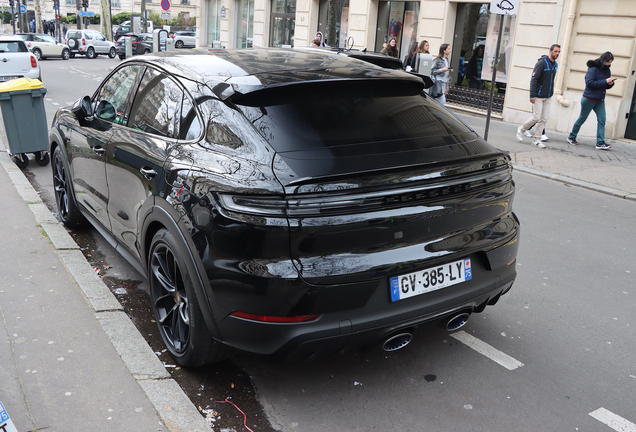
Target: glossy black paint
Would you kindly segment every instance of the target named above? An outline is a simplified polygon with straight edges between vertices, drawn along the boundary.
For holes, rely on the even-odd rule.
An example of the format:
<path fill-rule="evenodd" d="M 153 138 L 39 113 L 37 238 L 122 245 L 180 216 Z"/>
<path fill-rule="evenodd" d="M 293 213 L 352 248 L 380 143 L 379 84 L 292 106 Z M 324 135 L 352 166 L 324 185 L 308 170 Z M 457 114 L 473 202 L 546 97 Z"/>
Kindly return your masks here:
<path fill-rule="evenodd" d="M 509 156 L 486 143 L 473 131 L 421 93 L 424 85 L 418 77 L 331 53 L 299 50 L 253 49 L 247 50 L 170 52 L 130 59 L 122 63 L 104 82 L 131 71 L 121 107 L 113 110 L 113 118 L 95 113 L 111 108 L 98 103 L 106 87 L 99 87 L 83 110 L 62 109 L 56 114 L 51 131 L 51 150 L 63 148 L 76 201 L 83 214 L 140 270 L 148 273 L 150 241 L 163 227 L 171 233 L 185 260 L 205 322 L 213 339 L 229 347 L 279 360 L 291 356 L 310 357 L 377 342 L 395 331 L 436 322 L 457 311 L 479 312 L 509 290 L 516 276 L 514 260 L 518 249 L 519 222 L 512 211 L 514 184 Z M 402 107 L 382 114 L 387 122 L 416 118 L 417 122 L 402 127 L 414 133 L 371 142 L 368 138 L 294 147 L 294 138 L 279 148 L 277 136 L 293 137 L 284 117 L 276 117 L 273 104 L 284 103 L 293 92 L 308 94 L 349 87 L 364 90 L 365 97 L 384 97 L 389 83 L 398 95 L 409 95 Z M 390 300 L 389 278 L 469 257 L 473 266 L 473 280 L 394 303 Z M 167 78 L 174 86 L 165 88 L 166 103 L 173 99 L 170 87 L 182 94 L 170 133 L 133 122 L 131 111 L 159 109 L 141 90 L 150 71 Z M 282 317 L 319 314 L 316 321 L 280 325 L 231 316 L 233 312 Z"/>

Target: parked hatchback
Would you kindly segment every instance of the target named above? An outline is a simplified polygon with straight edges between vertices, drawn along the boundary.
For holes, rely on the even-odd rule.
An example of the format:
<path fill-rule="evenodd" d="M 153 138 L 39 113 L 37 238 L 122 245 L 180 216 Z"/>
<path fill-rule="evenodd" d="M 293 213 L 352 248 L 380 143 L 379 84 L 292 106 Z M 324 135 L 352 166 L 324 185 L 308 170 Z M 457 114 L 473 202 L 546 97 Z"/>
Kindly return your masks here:
<path fill-rule="evenodd" d="M 40 66 L 38 61 L 34 54 L 29 51 L 25 43 L 18 35 L 14 36 L 0 36 L 0 63 L 3 65 L 0 68 L 0 82 L 9 81 L 14 79 L 23 78 L 41 79 L 41 75 Z"/>
<path fill-rule="evenodd" d="M 99 55 L 108 55 L 109 58 L 116 58 L 116 51 L 115 44 L 112 42 L 107 40 L 104 35 L 99 32 L 92 30 L 83 29 L 81 30 L 68 30 L 65 37 L 65 41 L 71 51 L 71 57 L 73 57 L 77 54 L 84 55 L 89 59 L 95 58 Z"/>
<path fill-rule="evenodd" d="M 68 46 L 57 41 L 51 35 L 29 33 L 25 34 L 18 34 L 26 43 L 28 47 L 38 60 L 53 57 L 58 57 L 67 60 L 70 58 L 70 50 Z"/>
<path fill-rule="evenodd" d="M 119 37 L 116 42 L 116 48 L 117 54 L 122 61 L 126 58 L 126 53 L 125 46 L 127 37 L 131 38 L 132 50 L 132 55 L 146 54 L 151 53 L 153 49 L 153 45 L 152 40 L 147 40 L 145 35 L 141 35 L 129 33 Z"/>
<path fill-rule="evenodd" d="M 119 65 L 94 92 L 55 114 L 50 134 L 55 194 L 60 217 L 67 227 L 79 228 L 89 221 L 149 280 L 150 299 L 159 331 L 169 351 L 182 366 L 197 366 L 221 360 L 236 350 L 272 359 L 308 359 L 380 343 L 388 351 L 406 346 L 416 329 L 443 322 L 450 331 L 462 326 L 469 315 L 496 303 L 511 287 L 516 276 L 515 261 L 519 238 L 519 222 L 512 211 L 514 188 L 510 156 L 494 147 L 425 94 L 421 78 L 329 52 L 271 49 L 246 50 L 169 52 L 132 58 Z"/>

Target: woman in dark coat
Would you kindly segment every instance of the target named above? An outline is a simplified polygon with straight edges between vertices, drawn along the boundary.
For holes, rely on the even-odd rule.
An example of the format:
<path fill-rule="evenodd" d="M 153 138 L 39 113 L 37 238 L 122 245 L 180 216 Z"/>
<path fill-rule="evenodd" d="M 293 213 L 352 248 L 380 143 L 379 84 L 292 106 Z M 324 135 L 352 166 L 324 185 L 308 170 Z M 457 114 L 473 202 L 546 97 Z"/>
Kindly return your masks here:
<path fill-rule="evenodd" d="M 403 65 L 403 67 L 406 71 L 407 67 L 407 66 L 411 66 L 411 70 L 416 70 L 417 53 L 418 47 L 418 43 L 414 41 L 415 42 L 412 42 L 408 53 L 404 60 Z"/>
<path fill-rule="evenodd" d="M 481 73 L 483 65 L 484 49 L 484 45 L 479 45 L 474 51 L 472 56 L 468 63 L 468 66 L 466 72 L 466 76 L 469 81 L 469 87 L 475 89 L 481 89 L 482 86 Z"/>
<path fill-rule="evenodd" d="M 596 113 L 597 121 L 596 149 L 607 150 L 612 146 L 604 142 L 605 133 L 606 111 L 604 101 L 607 89 L 612 88 L 616 79 L 611 77 L 610 66 L 614 58 L 611 52 L 605 52 L 598 59 L 587 61 L 588 70 L 585 77 L 586 86 L 581 101 L 581 110 L 580 115 L 568 137 L 568 142 L 573 145 L 578 145 L 576 138 L 581 127 L 586 120 L 592 110 Z"/>

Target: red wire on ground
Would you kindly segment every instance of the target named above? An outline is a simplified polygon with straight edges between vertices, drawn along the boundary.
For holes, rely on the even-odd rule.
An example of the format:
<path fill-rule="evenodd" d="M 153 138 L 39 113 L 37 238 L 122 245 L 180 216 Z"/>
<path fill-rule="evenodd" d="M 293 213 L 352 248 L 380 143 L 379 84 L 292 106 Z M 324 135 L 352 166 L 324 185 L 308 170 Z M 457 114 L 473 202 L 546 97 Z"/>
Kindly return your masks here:
<path fill-rule="evenodd" d="M 215 401 L 218 403 L 229 403 L 233 405 L 236 409 L 244 415 L 244 426 L 248 431 L 253 432 L 254 432 L 252 429 L 247 426 L 247 417 L 246 415 L 237 405 L 227 399 L 227 398 L 223 401 Z"/>

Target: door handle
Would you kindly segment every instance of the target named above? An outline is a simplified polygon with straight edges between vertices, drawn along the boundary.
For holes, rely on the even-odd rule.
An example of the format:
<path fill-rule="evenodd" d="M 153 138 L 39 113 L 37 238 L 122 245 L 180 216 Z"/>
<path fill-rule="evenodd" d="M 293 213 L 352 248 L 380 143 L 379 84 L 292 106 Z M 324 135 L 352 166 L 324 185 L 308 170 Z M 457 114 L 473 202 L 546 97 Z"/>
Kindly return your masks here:
<path fill-rule="evenodd" d="M 97 146 L 91 148 L 97 154 L 101 156 L 106 153 L 106 149 L 104 149 L 101 145 L 97 145 Z"/>
<path fill-rule="evenodd" d="M 146 179 L 151 180 L 157 176 L 157 172 L 154 170 L 150 168 L 146 167 L 143 167 L 139 170 Z"/>

